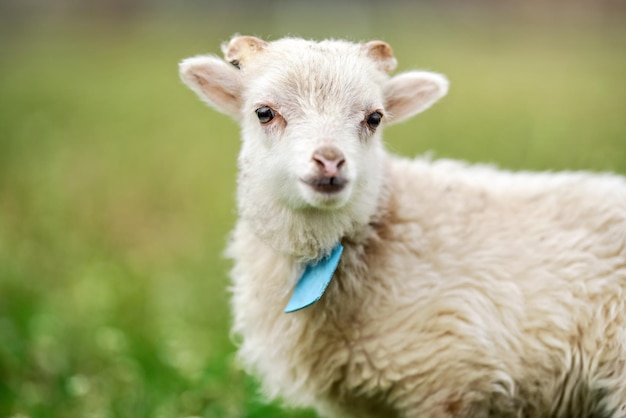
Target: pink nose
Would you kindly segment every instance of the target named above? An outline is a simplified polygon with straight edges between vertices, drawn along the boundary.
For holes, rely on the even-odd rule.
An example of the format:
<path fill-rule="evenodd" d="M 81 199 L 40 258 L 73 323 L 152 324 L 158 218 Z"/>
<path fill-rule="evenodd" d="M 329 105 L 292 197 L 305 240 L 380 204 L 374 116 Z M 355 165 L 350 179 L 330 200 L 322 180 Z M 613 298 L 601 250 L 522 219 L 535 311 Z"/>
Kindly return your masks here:
<path fill-rule="evenodd" d="M 342 152 L 335 146 L 326 145 L 319 148 L 313 153 L 312 158 L 321 170 L 324 176 L 332 177 L 337 175 L 345 162 L 345 158 Z"/>

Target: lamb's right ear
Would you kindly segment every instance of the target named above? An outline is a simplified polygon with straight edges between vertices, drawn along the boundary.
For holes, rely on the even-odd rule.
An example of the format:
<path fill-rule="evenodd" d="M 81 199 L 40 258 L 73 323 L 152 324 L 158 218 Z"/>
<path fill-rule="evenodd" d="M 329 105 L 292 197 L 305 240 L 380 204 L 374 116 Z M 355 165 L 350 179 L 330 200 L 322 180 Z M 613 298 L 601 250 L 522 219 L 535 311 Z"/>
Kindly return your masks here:
<path fill-rule="evenodd" d="M 447 93 L 449 84 L 447 79 L 443 75 L 424 71 L 412 71 L 397 75 L 388 80 L 383 87 L 383 91 L 385 103 L 385 109 L 388 114 L 390 124 L 399 122 L 408 118 L 427 109 Z"/>
<path fill-rule="evenodd" d="M 238 120 L 241 116 L 241 109 L 242 83 L 240 71 L 232 65 L 215 56 L 198 56 L 183 60 L 179 66 L 181 79 L 188 86 L 204 101 L 216 109 Z"/>

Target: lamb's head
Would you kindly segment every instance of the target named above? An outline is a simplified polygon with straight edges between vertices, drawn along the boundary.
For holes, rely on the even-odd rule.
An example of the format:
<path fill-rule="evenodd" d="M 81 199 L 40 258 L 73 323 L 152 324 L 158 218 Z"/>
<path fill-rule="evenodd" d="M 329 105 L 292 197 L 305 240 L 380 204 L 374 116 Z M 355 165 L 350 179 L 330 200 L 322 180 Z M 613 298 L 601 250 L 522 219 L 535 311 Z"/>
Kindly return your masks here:
<path fill-rule="evenodd" d="M 267 212 L 270 206 L 289 213 L 306 212 L 308 219 L 317 216 L 337 218 L 345 215 L 351 223 L 366 222 L 376 210 L 379 192 L 384 176 L 384 153 L 380 133 L 380 127 L 403 120 L 426 109 L 447 92 L 447 81 L 442 75 L 425 72 L 407 72 L 391 78 L 386 74 L 395 68 L 396 62 L 389 44 L 379 41 L 358 44 L 341 41 L 316 42 L 288 38 L 271 42 L 248 36 L 235 36 L 223 49 L 225 60 L 212 56 L 201 56 L 184 60 L 181 64 L 181 75 L 184 82 L 210 105 L 238 120 L 242 126 L 243 143 L 240 158 L 239 198 L 242 215 L 259 216 L 260 211 Z"/>

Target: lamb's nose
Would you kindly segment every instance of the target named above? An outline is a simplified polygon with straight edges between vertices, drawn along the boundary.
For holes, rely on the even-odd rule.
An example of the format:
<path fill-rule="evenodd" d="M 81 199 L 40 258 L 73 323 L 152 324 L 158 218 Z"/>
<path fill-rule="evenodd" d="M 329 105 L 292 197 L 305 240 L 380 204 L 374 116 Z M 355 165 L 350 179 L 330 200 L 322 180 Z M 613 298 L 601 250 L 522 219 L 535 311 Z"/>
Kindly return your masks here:
<path fill-rule="evenodd" d="M 335 146 L 326 145 L 317 149 L 313 154 L 312 158 L 323 172 L 325 176 L 331 177 L 337 175 L 345 162 L 344 154 Z"/>

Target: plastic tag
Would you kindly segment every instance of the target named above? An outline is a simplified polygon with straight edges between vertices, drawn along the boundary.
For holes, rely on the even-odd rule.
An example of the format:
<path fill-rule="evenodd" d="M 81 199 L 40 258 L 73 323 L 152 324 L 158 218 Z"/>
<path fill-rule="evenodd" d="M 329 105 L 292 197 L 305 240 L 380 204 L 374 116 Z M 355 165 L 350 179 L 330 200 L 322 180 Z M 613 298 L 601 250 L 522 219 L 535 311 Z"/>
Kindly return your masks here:
<path fill-rule="evenodd" d="M 343 246 L 339 242 L 333 249 L 329 255 L 313 263 L 308 264 L 305 268 L 304 272 L 296 285 L 291 298 L 285 308 L 284 313 L 290 313 L 307 307 L 318 301 L 323 295 L 327 287 L 330 282 L 337 267 L 343 251 Z"/>

